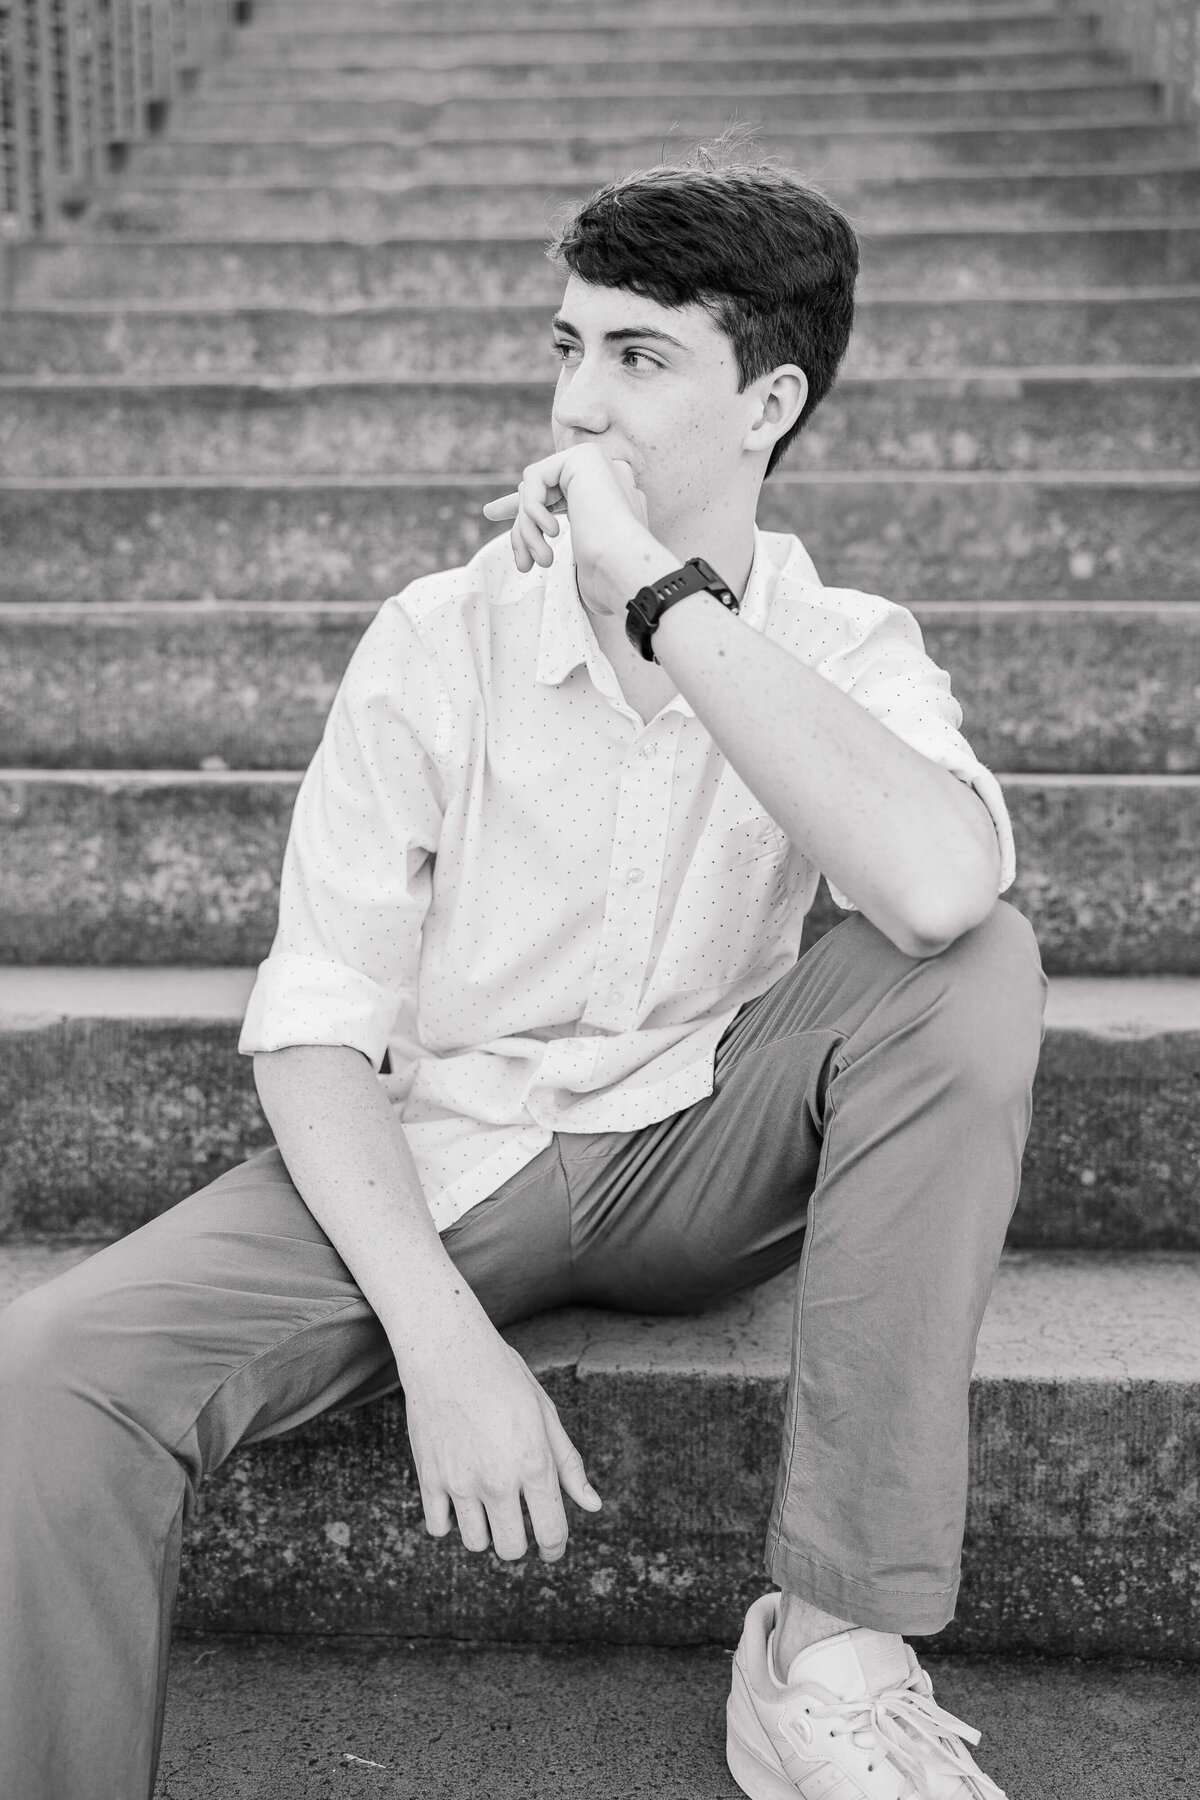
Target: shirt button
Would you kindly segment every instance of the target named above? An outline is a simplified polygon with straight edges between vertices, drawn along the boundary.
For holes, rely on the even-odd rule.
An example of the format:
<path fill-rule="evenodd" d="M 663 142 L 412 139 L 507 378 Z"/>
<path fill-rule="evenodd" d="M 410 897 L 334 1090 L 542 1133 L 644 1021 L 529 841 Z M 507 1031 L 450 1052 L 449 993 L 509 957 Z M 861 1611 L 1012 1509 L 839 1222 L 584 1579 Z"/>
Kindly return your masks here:
<path fill-rule="evenodd" d="M 635 867 L 628 870 L 626 878 L 627 882 L 631 885 L 637 885 L 644 879 L 644 871 L 640 868 Z"/>
<path fill-rule="evenodd" d="M 640 755 L 646 759 L 653 759 L 657 753 L 657 746 L 652 742 L 647 742 L 640 748 Z"/>

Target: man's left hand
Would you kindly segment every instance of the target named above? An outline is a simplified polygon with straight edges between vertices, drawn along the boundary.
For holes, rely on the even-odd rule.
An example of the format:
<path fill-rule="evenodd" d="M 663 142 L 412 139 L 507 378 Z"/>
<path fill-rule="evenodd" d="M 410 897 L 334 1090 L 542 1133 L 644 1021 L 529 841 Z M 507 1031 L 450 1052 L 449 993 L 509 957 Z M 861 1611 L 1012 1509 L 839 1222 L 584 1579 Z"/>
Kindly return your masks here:
<path fill-rule="evenodd" d="M 511 537 L 517 568 L 525 574 L 536 564 L 548 568 L 553 560 L 552 539 L 559 535 L 558 515 L 565 512 L 571 527 L 573 550 L 581 596 L 598 613 L 619 613 L 639 587 L 674 566 L 674 561 L 648 530 L 646 502 L 630 465 L 589 444 L 555 453 L 526 467 L 518 491 L 489 502 L 482 508 L 486 517 L 497 522 L 512 519 Z"/>

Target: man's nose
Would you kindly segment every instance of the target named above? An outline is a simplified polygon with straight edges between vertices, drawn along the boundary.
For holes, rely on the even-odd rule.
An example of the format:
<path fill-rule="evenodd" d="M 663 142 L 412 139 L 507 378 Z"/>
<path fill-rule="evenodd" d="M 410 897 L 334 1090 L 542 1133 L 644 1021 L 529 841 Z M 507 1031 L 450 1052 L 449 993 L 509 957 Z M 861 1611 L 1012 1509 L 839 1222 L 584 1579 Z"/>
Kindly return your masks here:
<path fill-rule="evenodd" d="M 559 378 L 552 411 L 553 422 L 562 430 L 575 430 L 592 434 L 603 432 L 608 426 L 608 411 L 601 372 L 585 358 L 576 368 L 564 371 Z"/>

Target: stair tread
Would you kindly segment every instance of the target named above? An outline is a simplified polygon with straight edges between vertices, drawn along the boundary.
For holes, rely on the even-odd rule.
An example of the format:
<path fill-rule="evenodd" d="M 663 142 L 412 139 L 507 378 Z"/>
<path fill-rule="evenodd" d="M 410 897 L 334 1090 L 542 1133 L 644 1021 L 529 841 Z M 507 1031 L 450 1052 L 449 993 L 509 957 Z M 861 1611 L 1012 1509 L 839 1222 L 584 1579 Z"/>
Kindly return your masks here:
<path fill-rule="evenodd" d="M 977 1383 L 1166 1381 L 1200 1384 L 1200 1252 L 1005 1251 L 980 1335 L 975 1365 Z M 698 1315 L 650 1315 L 571 1306 L 511 1326 L 505 1331 L 537 1377 L 566 1372 L 583 1382 L 623 1377 L 786 1380 L 795 1289 L 794 1271 L 787 1271 Z M 85 1260 L 99 1244 L 0 1243 L 0 1304 Z"/>
<path fill-rule="evenodd" d="M 28 1029 L 31 1024 L 71 1018 L 145 1019 L 149 1017 L 240 1020 L 254 979 L 254 969 L 245 965 L 39 965 L 0 965 L 0 1030 Z M 1046 1016 L 1048 1030 L 1069 1030 L 1123 1040 L 1180 1032 L 1200 1033 L 1200 976 L 1171 975 L 1123 976 L 1055 976 L 1050 979 Z M 0 771 L 0 780 L 11 778 L 12 771 Z M 197 780 L 222 779 L 201 773 Z M 248 779 L 272 779 L 269 772 Z"/>
<path fill-rule="evenodd" d="M 375 1639 L 192 1637 L 177 1643 L 170 1677 L 159 1800 L 211 1800 L 212 1794 L 245 1793 L 251 1767 L 292 1800 L 316 1800 L 358 1786 L 383 1800 L 460 1800 L 467 1792 L 498 1800 L 559 1800 L 570 1790 L 563 1771 L 586 1767 L 585 1793 L 676 1800 L 726 1800 L 735 1790 L 722 1761 L 723 1721 L 735 1633 L 723 1643 L 661 1649 L 609 1644 L 503 1646 Z M 1079 1663 L 1004 1657 L 952 1657 L 919 1649 L 934 1681 L 937 1702 L 984 1732 L 979 1761 L 1016 1800 L 1052 1794 L 1063 1800 L 1155 1800 L 1187 1785 L 1194 1769 L 1194 1720 L 1200 1713 L 1200 1668 L 1181 1664 Z M 567 1586 L 580 1579 L 570 1549 L 561 1573 Z"/>

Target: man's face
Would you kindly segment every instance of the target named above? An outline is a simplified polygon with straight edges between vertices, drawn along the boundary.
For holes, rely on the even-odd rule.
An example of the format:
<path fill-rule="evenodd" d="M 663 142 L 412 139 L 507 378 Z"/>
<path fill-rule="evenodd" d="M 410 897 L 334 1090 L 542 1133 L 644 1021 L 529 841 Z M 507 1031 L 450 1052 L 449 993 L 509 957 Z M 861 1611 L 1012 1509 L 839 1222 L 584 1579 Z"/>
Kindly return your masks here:
<path fill-rule="evenodd" d="M 670 308 L 626 290 L 589 285 L 572 275 L 552 330 L 555 352 L 561 364 L 552 415 L 553 439 L 556 451 L 592 443 L 631 465 L 647 502 L 651 530 L 667 527 L 675 520 L 694 517 L 727 491 L 734 474 L 744 469 L 746 432 L 760 405 L 753 387 L 739 395 L 737 366 L 731 342 L 700 305 Z"/>

